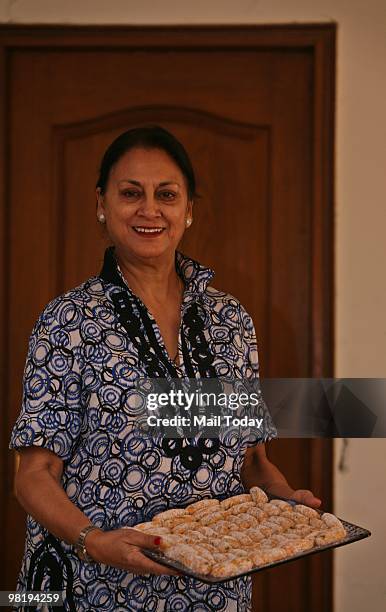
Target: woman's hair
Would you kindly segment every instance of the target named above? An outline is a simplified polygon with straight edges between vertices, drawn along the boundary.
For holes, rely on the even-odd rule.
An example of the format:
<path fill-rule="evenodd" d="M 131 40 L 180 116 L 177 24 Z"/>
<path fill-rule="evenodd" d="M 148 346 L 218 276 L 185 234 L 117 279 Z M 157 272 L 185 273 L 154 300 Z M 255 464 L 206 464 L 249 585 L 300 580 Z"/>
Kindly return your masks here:
<path fill-rule="evenodd" d="M 111 169 L 125 153 L 135 148 L 154 149 L 163 150 L 173 159 L 180 169 L 186 180 L 187 184 L 188 198 L 191 199 L 197 196 L 196 191 L 196 182 L 193 168 L 187 152 L 181 143 L 169 132 L 165 129 L 157 125 L 150 125 L 143 127 L 133 128 L 119 135 L 109 146 L 105 152 L 100 166 L 99 175 L 96 187 L 100 189 L 102 194 L 105 192 Z"/>

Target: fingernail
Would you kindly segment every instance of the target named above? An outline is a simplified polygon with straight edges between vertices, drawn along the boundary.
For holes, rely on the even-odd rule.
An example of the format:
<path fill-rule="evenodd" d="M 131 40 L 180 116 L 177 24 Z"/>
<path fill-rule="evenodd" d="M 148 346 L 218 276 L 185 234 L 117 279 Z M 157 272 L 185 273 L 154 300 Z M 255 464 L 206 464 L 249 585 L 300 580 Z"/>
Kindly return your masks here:
<path fill-rule="evenodd" d="M 154 538 L 154 544 L 157 546 L 159 546 L 161 542 L 161 537 L 158 536 Z"/>

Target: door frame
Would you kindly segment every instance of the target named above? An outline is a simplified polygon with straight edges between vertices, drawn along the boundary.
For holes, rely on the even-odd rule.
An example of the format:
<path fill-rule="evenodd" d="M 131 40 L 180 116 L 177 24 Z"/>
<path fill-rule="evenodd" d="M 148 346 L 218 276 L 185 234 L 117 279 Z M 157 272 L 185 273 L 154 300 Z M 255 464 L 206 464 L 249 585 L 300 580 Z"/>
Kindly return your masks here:
<path fill-rule="evenodd" d="M 311 50 L 314 62 L 313 103 L 313 164 L 311 214 L 312 220 L 311 310 L 309 360 L 312 365 L 309 377 L 332 377 L 334 373 L 334 144 L 335 118 L 335 57 L 336 23 L 310 24 L 191 26 L 52 26 L 0 25 L 0 82 L 3 93 L 0 100 L 0 242 L 3 246 L 0 255 L 0 285 L 3 294 L 0 303 L 1 347 L 0 354 L 0 391 L 3 408 L 0 444 L 0 489 L 3 499 L 12 487 L 14 464 L 8 445 L 10 427 L 8 406 L 9 400 L 6 378 L 6 358 L 10 341 L 8 325 L 8 290 L 10 279 L 7 263 L 7 237 L 10 231 L 8 208 L 9 138 L 7 122 L 9 95 L 10 61 L 15 50 L 47 49 L 47 52 L 61 48 L 79 50 L 95 48 L 113 49 L 160 50 L 170 49 L 187 50 L 244 50 L 248 48 L 252 50 L 281 48 Z M 332 506 L 333 474 L 333 440 L 310 439 L 310 482 L 312 487 L 320 493 L 327 508 Z M 312 560 L 309 589 L 313 612 L 321 612 L 332 609 L 332 554 L 314 555 Z M 4 525 L 4 504 L 0 504 L 0 528 Z"/>

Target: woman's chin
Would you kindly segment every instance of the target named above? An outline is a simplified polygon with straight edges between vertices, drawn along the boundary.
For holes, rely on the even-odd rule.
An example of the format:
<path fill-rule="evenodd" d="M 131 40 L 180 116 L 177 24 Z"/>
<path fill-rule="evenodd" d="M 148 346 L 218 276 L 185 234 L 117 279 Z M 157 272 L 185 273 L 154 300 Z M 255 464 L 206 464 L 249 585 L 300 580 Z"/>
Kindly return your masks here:
<path fill-rule="evenodd" d="M 150 244 L 132 244 L 127 245 L 127 249 L 135 256 L 139 258 L 152 258 L 159 257 L 166 254 L 168 252 L 176 250 L 169 244 L 164 243 L 162 244 L 158 244 L 154 243 Z"/>

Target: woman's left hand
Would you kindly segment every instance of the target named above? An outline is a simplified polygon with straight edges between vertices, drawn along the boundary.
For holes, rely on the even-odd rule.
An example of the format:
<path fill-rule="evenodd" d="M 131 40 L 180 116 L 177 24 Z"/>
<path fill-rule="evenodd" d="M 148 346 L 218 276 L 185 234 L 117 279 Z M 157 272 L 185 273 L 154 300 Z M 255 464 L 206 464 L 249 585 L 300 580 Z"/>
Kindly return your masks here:
<path fill-rule="evenodd" d="M 302 504 L 309 506 L 313 508 L 319 508 L 321 504 L 321 500 L 313 495 L 311 490 L 298 489 L 292 493 L 290 498 Z"/>
<path fill-rule="evenodd" d="M 300 503 L 316 509 L 319 508 L 322 502 L 319 498 L 315 497 L 312 491 L 303 489 L 294 490 L 288 483 L 286 479 L 279 469 L 271 462 L 267 458 L 264 444 L 260 444 L 247 449 L 245 455 L 241 473 L 244 486 L 248 490 L 254 486 L 261 486 L 265 491 L 273 496 L 276 496 L 294 500 Z"/>

